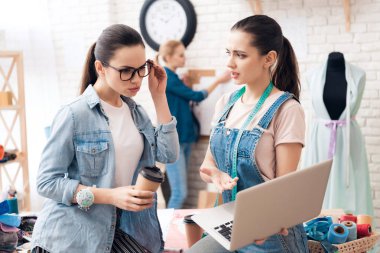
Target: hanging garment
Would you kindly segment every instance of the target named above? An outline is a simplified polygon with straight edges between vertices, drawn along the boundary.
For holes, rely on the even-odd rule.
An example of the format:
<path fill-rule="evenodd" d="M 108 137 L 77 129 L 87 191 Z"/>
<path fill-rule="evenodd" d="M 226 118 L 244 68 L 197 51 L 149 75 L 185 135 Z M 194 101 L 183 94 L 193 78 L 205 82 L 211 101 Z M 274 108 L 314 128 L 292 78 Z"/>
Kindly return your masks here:
<path fill-rule="evenodd" d="M 341 208 L 346 211 L 350 211 L 356 214 L 364 214 L 373 215 L 373 208 L 370 184 L 368 163 L 364 140 L 359 126 L 355 118 L 360 106 L 365 85 L 365 72 L 359 68 L 345 61 L 345 75 L 347 82 L 347 96 L 346 107 L 338 120 L 331 120 L 323 100 L 323 93 L 326 77 L 327 60 L 324 65 L 311 72 L 307 77 L 307 81 L 312 99 L 312 103 L 315 116 L 309 128 L 309 132 L 303 157 L 302 168 L 305 168 L 311 165 L 328 159 L 332 157 L 334 159 L 323 205 L 323 209 Z"/>

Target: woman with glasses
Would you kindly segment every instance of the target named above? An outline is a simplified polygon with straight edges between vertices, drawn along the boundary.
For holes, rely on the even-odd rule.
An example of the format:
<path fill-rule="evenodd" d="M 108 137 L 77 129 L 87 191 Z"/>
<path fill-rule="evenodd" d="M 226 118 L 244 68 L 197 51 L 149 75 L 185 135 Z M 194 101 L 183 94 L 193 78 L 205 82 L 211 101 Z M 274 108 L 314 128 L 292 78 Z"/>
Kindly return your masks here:
<path fill-rule="evenodd" d="M 146 59 L 144 44 L 140 35 L 133 29 L 127 26 L 118 24 L 107 27 L 89 50 L 82 79 L 81 95 L 60 110 L 54 120 L 48 142 L 43 152 L 37 180 L 37 191 L 47 199 L 35 225 L 33 235 L 33 252 L 89 252 L 161 252 L 164 247 L 156 210 L 156 196 L 155 192 L 136 190 L 133 186 L 141 167 L 154 166 L 156 161 L 164 163 L 173 162 L 177 159 L 179 146 L 176 128 L 176 120 L 170 113 L 165 93 L 167 77 L 163 68 Z M 149 77 L 149 88 L 157 114 L 158 127 L 154 127 L 142 107 L 131 98 L 139 92 L 143 77 Z"/>
<path fill-rule="evenodd" d="M 168 208 L 174 208 L 178 209 L 182 207 L 187 195 L 187 166 L 191 151 L 191 146 L 198 138 L 199 124 L 192 112 L 190 102 L 199 102 L 207 98 L 208 94 L 215 90 L 217 86 L 231 79 L 229 73 L 225 73 L 220 76 L 206 89 L 199 91 L 194 91 L 183 82 L 176 73 L 177 68 L 185 67 L 185 48 L 181 41 L 174 40 L 170 40 L 160 46 L 159 52 L 157 56 L 156 61 L 161 57 L 165 64 L 165 70 L 168 77 L 166 92 L 168 99 L 170 111 L 177 120 L 177 129 L 179 137 L 180 147 L 180 152 L 179 159 L 174 163 L 165 165 L 171 190 L 171 194 L 168 204 Z"/>

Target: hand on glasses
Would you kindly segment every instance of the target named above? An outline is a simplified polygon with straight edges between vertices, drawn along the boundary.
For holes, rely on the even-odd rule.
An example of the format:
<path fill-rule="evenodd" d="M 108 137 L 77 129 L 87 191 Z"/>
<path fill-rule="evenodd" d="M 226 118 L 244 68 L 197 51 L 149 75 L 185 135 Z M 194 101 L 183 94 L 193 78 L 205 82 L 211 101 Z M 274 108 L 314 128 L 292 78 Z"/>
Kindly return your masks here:
<path fill-rule="evenodd" d="M 164 68 L 159 65 L 154 63 L 151 59 L 146 62 L 152 66 L 150 71 L 149 78 L 149 89 L 151 93 L 153 100 L 156 96 L 160 96 L 165 94 L 166 87 L 167 81 L 167 77 Z"/>
<path fill-rule="evenodd" d="M 106 67 L 112 68 L 120 73 L 120 79 L 123 81 L 129 81 L 133 79 L 136 74 L 141 78 L 145 77 L 149 75 L 149 89 L 153 98 L 153 99 L 157 96 L 161 95 L 165 93 L 167 78 L 165 70 L 159 65 L 148 59 L 143 65 L 137 68 L 130 67 L 118 68 L 114 67 L 107 63 L 103 62 L 101 63 Z"/>

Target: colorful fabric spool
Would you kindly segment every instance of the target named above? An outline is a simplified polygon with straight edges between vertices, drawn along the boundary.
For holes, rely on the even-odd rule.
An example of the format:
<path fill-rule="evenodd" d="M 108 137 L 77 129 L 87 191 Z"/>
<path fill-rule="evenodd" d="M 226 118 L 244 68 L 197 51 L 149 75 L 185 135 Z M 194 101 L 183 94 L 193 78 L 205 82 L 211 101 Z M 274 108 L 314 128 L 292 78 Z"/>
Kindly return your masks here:
<path fill-rule="evenodd" d="M 342 223 L 344 221 L 351 221 L 357 224 L 357 217 L 352 214 L 345 214 L 341 216 L 340 215 L 339 222 L 340 223 Z"/>
<path fill-rule="evenodd" d="M 21 220 L 20 216 L 13 214 L 2 214 L 4 215 L 0 215 L 0 222 L 6 225 L 13 227 L 18 227 L 20 225 L 21 221 Z"/>
<path fill-rule="evenodd" d="M 18 214 L 19 210 L 18 212 L 18 205 L 17 198 L 13 197 L 15 198 L 11 198 L 7 200 L 9 207 L 9 213 L 13 213 Z"/>
<path fill-rule="evenodd" d="M 347 238 L 347 242 L 352 241 L 357 239 L 357 226 L 354 222 L 350 221 L 345 221 L 341 223 L 342 225 L 346 226 L 347 230 L 348 228 L 349 233 Z"/>
<path fill-rule="evenodd" d="M 357 234 L 358 238 L 367 237 L 365 236 L 370 236 L 372 233 L 372 229 L 370 224 L 357 224 Z"/>
<path fill-rule="evenodd" d="M 344 225 L 335 223 L 330 226 L 329 231 L 327 237 L 328 241 L 333 244 L 341 244 L 345 242 L 346 242 L 349 232 L 347 228 Z"/>
<path fill-rule="evenodd" d="M 8 226 L 2 223 L 0 223 L 0 230 L 7 233 L 14 232 L 18 232 L 20 229 L 16 227 L 14 227 Z"/>
<path fill-rule="evenodd" d="M 0 215 L 4 214 L 9 212 L 9 205 L 7 201 L 6 200 L 1 202 L 0 203 Z"/>
<path fill-rule="evenodd" d="M 368 215 L 359 215 L 357 216 L 357 220 L 356 224 L 368 224 L 372 225 L 372 217 Z"/>
<path fill-rule="evenodd" d="M 0 160 L 2 160 L 4 156 L 5 153 L 4 148 L 1 144 L 0 147 Z"/>
<path fill-rule="evenodd" d="M 326 239 L 330 227 L 333 223 L 332 221 L 332 217 L 328 216 L 324 217 L 322 217 L 316 218 L 305 223 L 304 224 L 304 228 L 307 235 L 309 239 L 315 240 L 318 241 L 322 241 Z"/>

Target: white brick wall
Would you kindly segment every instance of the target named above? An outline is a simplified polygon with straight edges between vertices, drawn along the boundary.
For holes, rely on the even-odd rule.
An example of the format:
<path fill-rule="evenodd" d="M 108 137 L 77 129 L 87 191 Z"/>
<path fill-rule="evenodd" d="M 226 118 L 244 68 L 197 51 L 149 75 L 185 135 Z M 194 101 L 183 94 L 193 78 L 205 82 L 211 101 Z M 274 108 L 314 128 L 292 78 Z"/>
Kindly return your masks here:
<path fill-rule="evenodd" d="M 351 0 L 351 32 L 345 32 L 345 22 L 342 1 L 338 0 L 321 0 L 317 1 L 309 0 L 270 0 L 262 2 L 264 13 L 278 20 L 285 20 L 295 18 L 304 18 L 306 22 L 306 31 L 307 49 L 306 56 L 299 60 L 302 75 L 311 68 L 322 63 L 329 53 L 335 50 L 344 53 L 347 60 L 367 71 L 367 82 L 362 105 L 357 116 L 358 121 L 365 137 L 373 191 L 374 203 L 376 210 L 377 224 L 380 224 L 380 98 L 380 42 L 380 2 L 376 0 Z M 118 0 L 68 1 L 58 0 L 50 3 L 50 7 L 56 51 L 60 85 L 62 92 L 62 101 L 66 101 L 77 94 L 81 70 L 87 48 L 107 25 L 117 22 L 124 23 L 138 29 L 138 19 L 143 0 Z M 235 1 L 231 0 L 192 0 L 197 14 L 198 22 L 197 33 L 187 52 L 187 67 L 207 68 L 211 66 L 218 69 L 225 65 L 225 57 L 224 48 L 230 27 L 238 20 L 252 14 L 251 10 L 246 0 Z M 207 142 L 200 142 L 193 153 L 190 180 L 200 180 L 196 173 L 196 168 L 202 158 Z M 154 112 L 151 101 L 146 102 L 141 98 L 150 97 L 146 88 L 135 98 L 144 105 L 153 116 Z M 306 112 L 310 113 L 310 101 L 308 92 L 304 86 L 302 96 Z M 71 48 L 77 52 L 72 56 L 67 56 L 66 43 L 73 45 Z M 196 202 L 193 191 L 186 206 L 191 206 Z M 147 48 L 147 57 L 154 57 L 154 52 Z M 204 188 L 203 184 L 195 183 L 196 188 Z M 72 61 L 70 66 L 67 58 Z"/>
<path fill-rule="evenodd" d="M 109 0 L 100 0 L 70 1 L 58 0 L 56 1 L 48 1 L 49 6 L 53 38 L 56 50 L 55 53 L 58 73 L 59 85 L 61 89 L 61 94 L 62 102 L 69 100 L 79 94 L 79 86 L 82 68 L 86 57 L 87 51 L 90 46 L 97 38 L 103 29 L 113 22 L 112 7 Z"/>

